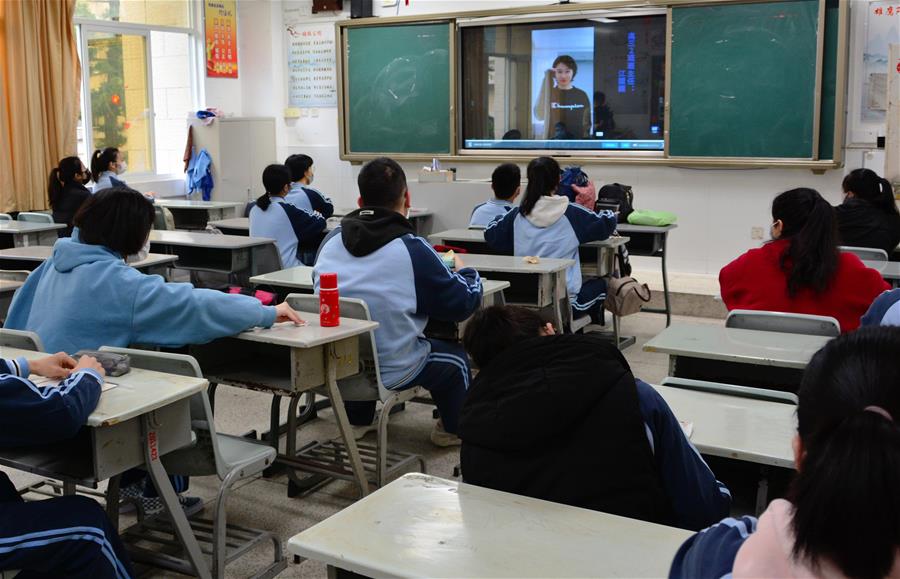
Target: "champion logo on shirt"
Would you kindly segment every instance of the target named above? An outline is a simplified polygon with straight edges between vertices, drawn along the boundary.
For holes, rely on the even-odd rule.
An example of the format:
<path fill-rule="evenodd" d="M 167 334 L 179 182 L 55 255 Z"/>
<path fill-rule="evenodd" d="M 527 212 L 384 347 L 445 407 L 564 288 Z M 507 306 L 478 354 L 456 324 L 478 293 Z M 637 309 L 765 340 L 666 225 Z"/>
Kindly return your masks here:
<path fill-rule="evenodd" d="M 551 102 L 551 109 L 580 109 L 585 108 L 583 104 L 562 105 L 556 102 Z"/>

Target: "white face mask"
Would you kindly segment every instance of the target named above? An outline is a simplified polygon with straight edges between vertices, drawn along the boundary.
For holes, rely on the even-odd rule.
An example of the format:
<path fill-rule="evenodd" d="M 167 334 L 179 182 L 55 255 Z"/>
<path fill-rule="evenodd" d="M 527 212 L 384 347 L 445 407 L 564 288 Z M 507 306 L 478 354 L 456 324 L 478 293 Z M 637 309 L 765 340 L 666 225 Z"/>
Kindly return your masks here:
<path fill-rule="evenodd" d="M 116 164 L 116 174 L 122 174 L 126 172 L 127 170 L 127 162 L 123 161 Z"/>
<path fill-rule="evenodd" d="M 150 250 L 150 242 L 148 237 L 144 244 L 137 254 L 127 256 L 126 261 L 128 263 L 134 263 L 145 260 L 149 256 Z"/>
<path fill-rule="evenodd" d="M 310 173 L 308 179 L 308 185 L 311 185 L 314 181 L 314 173 Z"/>

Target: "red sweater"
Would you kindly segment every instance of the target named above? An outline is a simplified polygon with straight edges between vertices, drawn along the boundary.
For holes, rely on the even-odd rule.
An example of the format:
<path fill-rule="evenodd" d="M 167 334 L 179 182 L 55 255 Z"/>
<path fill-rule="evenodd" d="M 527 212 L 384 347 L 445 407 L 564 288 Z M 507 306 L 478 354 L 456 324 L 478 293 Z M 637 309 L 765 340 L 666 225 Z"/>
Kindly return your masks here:
<path fill-rule="evenodd" d="M 865 266 L 855 254 L 840 253 L 837 274 L 828 289 L 820 295 L 807 288 L 801 289 L 792 299 L 787 293 L 787 277 L 779 265 L 780 257 L 787 247 L 788 240 L 777 240 L 750 250 L 720 270 L 719 279 L 722 298 L 729 311 L 736 309 L 761 310 L 831 316 L 839 321 L 842 332 L 854 331 L 859 325 L 861 317 L 880 293 L 891 288 L 878 272 Z"/>

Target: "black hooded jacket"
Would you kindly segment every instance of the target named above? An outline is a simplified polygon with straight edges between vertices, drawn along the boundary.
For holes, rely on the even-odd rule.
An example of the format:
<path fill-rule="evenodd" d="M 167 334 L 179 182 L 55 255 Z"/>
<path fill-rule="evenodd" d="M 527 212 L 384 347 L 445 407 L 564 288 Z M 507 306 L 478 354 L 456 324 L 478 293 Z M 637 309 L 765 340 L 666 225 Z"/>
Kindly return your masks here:
<path fill-rule="evenodd" d="M 835 208 L 841 241 L 841 245 L 854 247 L 877 248 L 885 250 L 890 258 L 893 251 L 900 243 L 900 216 L 887 213 L 865 200 L 857 198 L 847 198 L 843 203 Z"/>

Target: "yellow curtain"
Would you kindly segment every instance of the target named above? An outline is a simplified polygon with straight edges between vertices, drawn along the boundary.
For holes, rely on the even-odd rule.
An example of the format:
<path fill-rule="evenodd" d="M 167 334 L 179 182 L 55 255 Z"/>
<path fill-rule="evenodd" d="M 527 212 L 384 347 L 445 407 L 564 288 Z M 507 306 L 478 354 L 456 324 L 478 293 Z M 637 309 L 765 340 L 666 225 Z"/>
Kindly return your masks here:
<path fill-rule="evenodd" d="M 62 157 L 76 154 L 76 128 L 79 116 L 81 68 L 77 53 L 73 21 L 75 0 L 0 0 L 0 212 L 48 209 L 47 180 L 50 171 Z"/>

